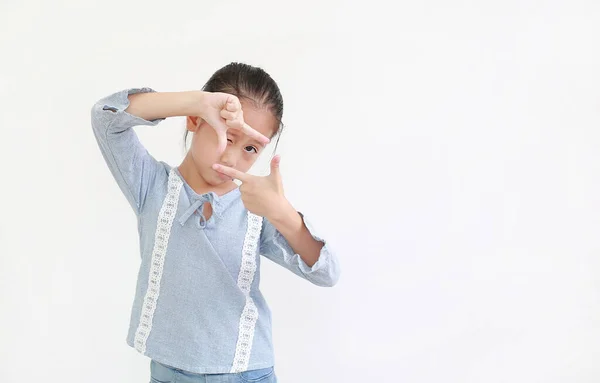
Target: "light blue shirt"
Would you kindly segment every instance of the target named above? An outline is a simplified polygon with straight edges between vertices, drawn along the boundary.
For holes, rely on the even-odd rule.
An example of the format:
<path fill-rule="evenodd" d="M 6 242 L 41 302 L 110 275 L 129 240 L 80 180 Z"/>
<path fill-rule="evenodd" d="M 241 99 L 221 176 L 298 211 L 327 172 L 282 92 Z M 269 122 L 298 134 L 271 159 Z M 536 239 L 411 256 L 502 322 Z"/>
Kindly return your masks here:
<path fill-rule="evenodd" d="M 244 206 L 238 188 L 221 196 L 212 192 L 199 195 L 187 184 L 177 169 L 154 159 L 141 144 L 132 127 L 140 125 L 157 125 L 162 119 L 148 121 L 125 112 L 129 104 L 128 94 L 154 91 L 148 88 L 123 90 L 100 100 L 93 106 L 91 113 L 92 127 L 103 156 L 113 176 L 137 216 L 141 259 L 127 342 L 141 353 L 163 364 L 194 373 L 232 373 L 275 366 L 270 310 L 259 288 L 261 254 L 317 286 L 332 286 L 337 283 L 340 273 L 339 261 L 324 240 L 316 236 L 314 229 L 305 218 L 305 224 L 315 239 L 324 242 L 318 261 L 310 268 L 292 249 L 285 239 L 268 220 L 250 213 Z M 213 214 L 207 221 L 202 213 L 204 202 L 212 203 Z"/>

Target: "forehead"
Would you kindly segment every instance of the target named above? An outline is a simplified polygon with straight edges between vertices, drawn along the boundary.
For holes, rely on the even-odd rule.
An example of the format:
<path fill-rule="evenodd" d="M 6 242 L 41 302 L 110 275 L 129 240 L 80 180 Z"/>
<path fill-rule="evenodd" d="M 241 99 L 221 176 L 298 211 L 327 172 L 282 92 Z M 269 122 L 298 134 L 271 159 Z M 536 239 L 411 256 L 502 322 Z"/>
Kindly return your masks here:
<path fill-rule="evenodd" d="M 257 108 L 255 104 L 245 99 L 240 100 L 242 106 L 244 121 L 255 130 L 268 137 L 272 137 L 277 132 L 278 126 L 278 122 L 270 111 L 265 108 Z"/>

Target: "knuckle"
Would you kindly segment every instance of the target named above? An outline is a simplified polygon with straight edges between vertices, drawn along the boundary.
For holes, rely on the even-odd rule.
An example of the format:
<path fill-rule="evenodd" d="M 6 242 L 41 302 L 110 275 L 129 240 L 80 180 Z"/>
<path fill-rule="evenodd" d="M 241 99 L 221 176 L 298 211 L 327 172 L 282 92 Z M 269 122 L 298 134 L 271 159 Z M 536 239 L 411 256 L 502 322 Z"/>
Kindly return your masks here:
<path fill-rule="evenodd" d="M 239 123 L 237 121 L 233 120 L 226 120 L 227 127 L 228 126 L 232 128 L 237 128 L 239 127 Z"/>

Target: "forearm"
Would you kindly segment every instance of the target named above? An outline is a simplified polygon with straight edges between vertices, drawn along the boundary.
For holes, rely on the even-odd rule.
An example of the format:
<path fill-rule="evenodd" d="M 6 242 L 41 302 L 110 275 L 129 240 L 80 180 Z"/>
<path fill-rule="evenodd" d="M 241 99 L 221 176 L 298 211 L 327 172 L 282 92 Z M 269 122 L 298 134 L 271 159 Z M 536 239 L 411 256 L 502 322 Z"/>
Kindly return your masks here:
<path fill-rule="evenodd" d="M 133 94 L 128 97 L 130 103 L 126 110 L 126 112 L 149 121 L 157 119 L 178 116 L 198 116 L 204 93 L 203 91 L 186 91 L 182 92 L 161 92 L 139 93 Z"/>
<path fill-rule="evenodd" d="M 323 242 L 315 240 L 307 228 L 301 215 L 287 202 L 279 212 L 278 215 L 269 219 L 275 228 L 282 234 L 296 254 L 298 254 L 307 265 L 311 267 L 316 263 L 319 258 L 321 250 L 324 246 Z"/>

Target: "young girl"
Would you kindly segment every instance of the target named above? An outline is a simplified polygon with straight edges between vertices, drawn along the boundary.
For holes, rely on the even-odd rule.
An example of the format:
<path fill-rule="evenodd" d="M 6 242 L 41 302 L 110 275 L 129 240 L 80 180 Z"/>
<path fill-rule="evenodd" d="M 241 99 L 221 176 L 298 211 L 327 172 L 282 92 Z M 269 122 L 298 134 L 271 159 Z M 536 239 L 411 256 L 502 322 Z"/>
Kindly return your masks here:
<path fill-rule="evenodd" d="M 263 69 L 233 62 L 215 72 L 201 91 L 160 93 L 148 88 L 124 90 L 102 99 L 92 107 L 92 127 L 105 161 L 137 217 L 141 260 L 127 343 L 151 359 L 151 382 L 276 382 L 270 310 L 259 288 L 261 254 L 317 286 L 334 286 L 339 278 L 340 270 L 337 258 L 304 218 L 285 198 L 279 171 L 279 156 L 272 158 L 270 175 L 265 178 L 246 174 L 267 144 L 282 129 L 283 100 L 276 82 Z M 186 116 L 186 133 L 193 132 L 191 146 L 181 164 L 176 168 L 155 160 L 140 143 L 132 127 L 139 125 L 155 125 L 170 116 Z M 243 182 L 239 188 L 233 179 Z"/>

